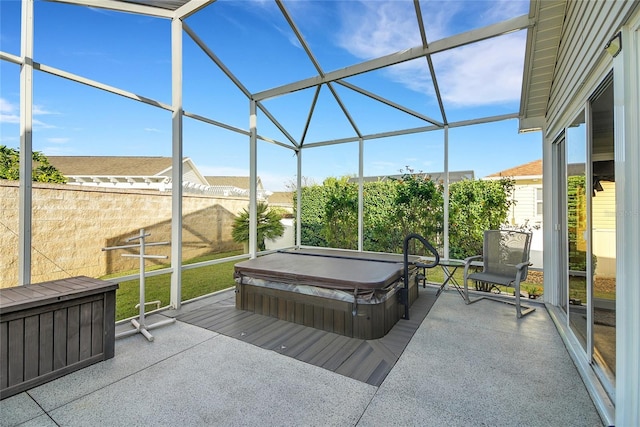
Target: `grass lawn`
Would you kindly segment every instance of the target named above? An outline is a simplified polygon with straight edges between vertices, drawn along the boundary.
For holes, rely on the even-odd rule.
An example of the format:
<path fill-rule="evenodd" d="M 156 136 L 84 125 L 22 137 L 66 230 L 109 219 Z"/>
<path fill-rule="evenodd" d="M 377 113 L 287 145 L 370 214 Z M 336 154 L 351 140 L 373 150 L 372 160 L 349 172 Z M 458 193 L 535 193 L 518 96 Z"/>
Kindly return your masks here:
<path fill-rule="evenodd" d="M 182 297 L 183 301 L 231 287 L 235 285 L 233 278 L 234 264 L 239 261 L 231 261 L 223 263 L 182 271 Z M 139 279 L 121 282 L 116 294 L 116 321 L 138 315 L 140 311 L 135 307 L 139 302 Z M 170 291 L 170 273 L 157 276 L 145 278 L 145 302 L 160 300 L 159 306 L 163 307 L 169 305 Z M 224 253 L 212 254 L 192 259 L 183 264 L 189 264 L 228 257 L 242 254 L 242 250 Z M 111 279 L 130 274 L 135 274 L 136 270 L 101 277 L 105 279 Z M 169 267 L 169 265 L 161 265 L 148 268 L 151 270 Z M 146 312 L 155 309 L 156 305 L 148 305 Z"/>

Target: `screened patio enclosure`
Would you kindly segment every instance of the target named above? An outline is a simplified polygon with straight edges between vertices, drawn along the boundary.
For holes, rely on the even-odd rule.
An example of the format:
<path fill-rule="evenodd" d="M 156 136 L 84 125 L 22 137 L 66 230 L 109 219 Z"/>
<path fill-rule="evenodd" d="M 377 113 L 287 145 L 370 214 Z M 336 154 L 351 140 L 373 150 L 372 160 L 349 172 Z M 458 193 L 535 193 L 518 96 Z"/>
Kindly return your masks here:
<path fill-rule="evenodd" d="M 302 187 L 310 180 L 349 175 L 358 185 L 357 249 L 364 250 L 364 178 L 391 175 L 404 168 L 424 169 L 444 176 L 442 257 L 449 258 L 449 188 L 451 172 L 473 170 L 480 177 L 543 157 L 544 195 L 541 184 L 531 192 L 547 223 L 544 233 L 545 302 L 601 414 L 608 424 L 638 425 L 638 275 L 638 98 L 639 6 L 637 1 L 586 2 L 557 0 L 523 2 L 325 1 L 86 0 L 24 1 L 0 2 L 2 25 L 0 55 L 2 71 L 1 125 L 3 144 L 20 146 L 20 181 L 1 185 L 18 189 L 3 218 L 3 237 L 13 249 L 0 267 L 17 271 L 9 286 L 30 284 L 41 268 L 34 259 L 44 259 L 57 267 L 64 264 L 65 253 L 43 243 L 33 213 L 46 211 L 34 199 L 32 153 L 104 156 L 112 145 L 120 153 L 172 157 L 169 231 L 171 267 L 154 273 L 170 275 L 170 305 L 178 309 L 183 302 L 182 287 L 184 271 L 213 263 L 183 265 L 185 226 L 184 157 L 209 163 L 208 174 L 224 175 L 215 168 L 249 175 L 249 251 L 224 259 L 233 262 L 258 255 L 257 228 L 258 178 L 265 185 L 273 175 L 297 191 L 296 204 L 300 208 Z M 613 292 L 595 295 L 596 260 L 613 275 Z M 43 215 L 65 234 L 80 219 L 77 211 L 65 217 Z M 78 131 L 80 143 L 67 154 L 64 150 L 73 138 L 57 130 Z M 116 59 L 105 53 L 112 45 L 126 54 Z M 584 182 L 578 196 L 570 195 L 575 181 Z M 595 315 L 613 312 L 602 326 Z M 57 121 L 76 115 L 75 121 L 63 127 Z M 606 326 L 608 341 L 599 341 L 601 327 Z M 294 240 L 299 247 L 302 239 L 299 227 Z M 512 153 L 525 154 L 514 164 Z M 579 252 L 579 269 L 573 254 Z"/>
<path fill-rule="evenodd" d="M 391 34 L 406 34 L 393 43 L 361 42 L 352 58 L 331 54 L 322 43 L 329 44 L 331 28 L 323 35 L 326 41 L 305 37 L 306 28 L 315 37 L 313 21 L 297 3 L 278 2 L 250 4 L 270 18 L 289 42 L 274 47 L 266 55 L 259 53 L 263 43 L 256 39 L 257 48 L 234 44 L 235 34 L 206 34 L 207 26 L 215 26 L 217 17 L 242 16 L 243 9 L 224 1 L 104 1 L 22 2 L 22 42 L 19 55 L 2 50 L 2 60 L 20 65 L 21 114 L 20 145 L 22 159 L 29 158 L 33 149 L 33 79 L 42 73 L 123 97 L 171 114 L 172 183 L 180 183 L 183 177 L 181 159 L 185 154 L 185 128 L 195 122 L 223 130 L 245 140 L 241 148 L 248 154 L 247 165 L 251 178 L 249 255 L 256 256 L 255 226 L 256 184 L 261 153 L 276 146 L 282 159 L 295 158 L 294 187 L 300 190 L 308 169 L 328 156 L 350 157 L 351 170 L 330 172 L 359 176 L 359 195 L 358 248 L 362 250 L 363 233 L 362 212 L 362 176 L 374 174 L 367 153 L 377 151 L 383 146 L 402 147 L 415 156 L 430 159 L 435 169 L 444 172 L 444 230 L 448 229 L 449 136 L 466 128 L 511 120 L 515 127 L 519 100 L 504 101 L 516 91 L 519 98 L 520 82 L 502 82 L 492 85 L 479 79 L 484 75 L 476 71 L 454 69 L 474 84 L 446 91 L 443 84 L 453 78 L 446 65 L 462 55 L 488 56 L 496 51 L 515 53 L 506 63 L 521 77 L 527 32 L 535 23 L 535 9 L 523 14 L 514 14 L 510 7 L 499 15 L 486 4 L 486 26 L 477 27 L 477 23 L 460 23 L 452 35 L 441 28 L 429 29 L 428 17 L 440 14 L 437 4 L 426 2 L 402 2 L 390 8 L 395 22 L 385 21 L 385 29 Z M 65 63 L 54 57 L 38 63 L 38 14 L 41 9 L 75 12 L 84 5 L 110 13 L 148 16 L 170 24 L 171 103 L 106 83 L 117 79 L 89 69 L 86 76 L 52 64 Z M 192 75 L 187 60 L 194 49 L 208 64 L 207 73 L 217 73 L 233 91 L 234 101 L 224 98 L 224 103 L 243 104 L 241 116 L 221 121 L 225 115 L 206 106 L 184 101 L 187 84 Z M 20 240 L 19 261 L 19 283 L 31 282 L 31 238 L 28 225 L 31 221 L 30 183 L 21 180 Z M 180 305 L 180 261 L 182 186 L 173 185 L 172 253 L 172 305 Z M 472 108 L 459 109 L 459 91 L 471 88 L 480 92 Z M 315 7 L 336 15 L 343 6 L 309 2 Z M 364 2 L 362 7 L 380 14 L 386 7 L 382 4 Z M 247 52 L 248 62 L 228 54 L 230 50 Z M 31 175 L 30 162 L 22 162 L 22 177 Z M 448 236 L 445 231 L 442 253 L 448 255 Z M 482 104 L 498 105 L 486 112 Z M 298 227 L 295 244 L 300 244 L 300 231 Z M 438 68 L 447 69 L 439 79 Z M 518 2 L 520 11 L 529 5 Z M 129 86 L 125 75 L 121 86 Z M 353 58 L 366 58 L 355 63 Z M 256 27 L 256 35 L 264 31 Z"/>

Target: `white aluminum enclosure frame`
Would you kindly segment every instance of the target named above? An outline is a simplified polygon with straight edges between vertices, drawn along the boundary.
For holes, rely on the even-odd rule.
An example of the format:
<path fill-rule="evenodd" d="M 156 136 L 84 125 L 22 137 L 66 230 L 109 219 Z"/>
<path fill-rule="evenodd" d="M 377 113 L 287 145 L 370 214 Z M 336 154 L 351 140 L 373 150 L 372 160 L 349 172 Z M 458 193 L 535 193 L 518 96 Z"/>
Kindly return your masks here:
<path fill-rule="evenodd" d="M 558 133 L 563 117 L 553 117 L 553 123 L 545 121 L 551 84 L 555 76 L 546 66 L 555 64 L 566 8 L 573 0 L 532 0 L 530 14 L 428 43 L 418 0 L 413 0 L 421 39 L 420 45 L 337 70 L 324 71 L 282 1 L 277 0 L 277 5 L 318 73 L 313 77 L 252 94 L 233 73 L 183 20 L 209 5 L 215 0 L 52 0 L 59 2 L 145 15 L 171 20 L 172 98 L 170 105 L 53 67 L 35 62 L 33 56 L 34 25 L 33 20 L 34 0 L 22 0 L 21 56 L 0 52 L 0 59 L 20 65 L 20 152 L 21 156 L 19 198 L 19 285 L 31 282 L 32 210 L 31 172 L 33 108 L 33 72 L 39 71 L 172 112 L 173 193 L 172 198 L 171 305 L 177 309 L 181 303 L 181 260 L 182 220 L 182 136 L 183 116 L 247 136 L 250 142 L 251 210 L 250 225 L 251 235 L 249 257 L 257 256 L 256 219 L 257 140 L 261 140 L 292 150 L 297 156 L 297 206 L 301 203 L 303 149 L 350 142 L 358 142 L 359 205 L 358 246 L 362 250 L 362 183 L 364 151 L 368 140 L 440 130 L 444 133 L 445 174 L 448 174 L 448 129 L 502 120 L 519 119 L 521 131 L 542 130 L 545 136 L 543 169 L 546 188 L 553 185 L 552 149 L 546 144 Z M 535 91 L 522 90 L 521 112 L 454 122 L 448 122 L 430 55 L 520 30 L 528 30 L 528 53 L 536 45 L 535 37 L 551 28 L 560 28 L 555 37 L 545 40 L 547 58 L 525 63 L 525 81 L 549 81 L 545 90 Z M 636 17 L 622 27 L 622 53 L 606 66 L 613 67 L 616 102 L 616 178 L 619 182 L 616 188 L 620 223 L 617 236 L 617 272 L 620 283 L 640 284 L 640 272 L 638 268 L 640 233 L 638 217 L 640 210 L 640 156 L 638 120 L 640 113 L 638 105 L 640 72 L 639 18 L 636 6 Z M 195 43 L 243 93 L 248 103 L 248 129 L 241 129 L 182 109 L 182 42 L 184 31 Z M 637 362 L 640 358 L 640 286 L 619 287 L 617 310 L 617 371 L 615 421 L 616 425 L 639 425 L 640 375 Z M 358 87 L 342 79 L 424 57 L 434 88 L 442 118 L 432 118 Z M 367 135 L 362 133 L 334 88 L 336 84 L 424 121 L 424 126 Z M 354 135 L 328 141 L 306 141 L 306 135 L 320 89 L 325 84 L 353 127 Z M 313 87 L 317 90 L 301 137 L 298 141 L 279 123 L 261 101 Z M 285 135 L 286 141 L 278 141 L 258 133 L 258 111 Z M 552 194 L 545 192 L 545 217 L 549 215 L 555 202 Z M 545 247 L 551 249 L 554 239 L 550 226 L 545 231 Z M 557 290 L 550 290 L 546 302 L 559 305 Z M 545 263 L 553 271 L 560 269 L 555 262 L 547 263 L 553 252 L 545 250 Z M 297 227 L 296 243 L 301 244 L 301 229 Z M 612 5 L 639 3 L 617 1 L 606 3 Z M 525 117 L 522 112 L 525 105 L 533 113 Z M 448 249 L 448 236 L 445 232 L 445 256 Z M 445 211 L 449 207 L 445 191 Z M 297 221 L 301 220 L 298 208 Z"/>
<path fill-rule="evenodd" d="M 33 61 L 33 14 L 34 0 L 23 0 L 22 52 L 20 58 L 0 51 L 0 59 L 21 64 L 21 157 L 30 158 L 32 153 L 31 134 L 33 102 L 32 97 L 32 74 L 35 69 L 172 112 L 172 181 L 177 184 L 182 181 L 182 118 L 185 116 L 249 136 L 251 143 L 251 205 L 255 206 L 257 150 L 256 143 L 259 139 L 293 150 L 297 154 L 299 178 L 302 171 L 301 162 L 301 147 L 305 148 L 359 141 L 359 174 L 362 179 L 364 141 L 374 139 L 439 130 L 471 125 L 519 118 L 517 113 L 447 123 L 441 96 L 435 78 L 436 74 L 431 59 L 432 54 L 532 27 L 535 21 L 524 15 L 482 28 L 469 31 L 427 44 L 425 32 L 418 1 L 413 1 L 423 45 L 331 72 L 324 72 L 282 1 L 276 0 L 277 5 L 317 70 L 318 77 L 291 83 L 278 88 L 252 94 L 244 86 L 183 20 L 216 0 L 126 0 L 56 0 L 52 1 L 171 19 L 172 91 L 172 106 L 59 69 Z M 183 110 L 182 105 L 182 34 L 183 30 L 241 91 L 250 103 L 250 130 L 244 130 Z M 316 87 L 316 99 L 321 85 L 327 85 L 346 118 L 351 124 L 356 136 L 335 140 L 306 143 L 304 139 L 296 141 L 260 101 L 310 87 Z M 426 58 L 444 121 L 433 119 L 356 86 L 341 79 L 412 60 L 422 57 Z M 428 126 L 369 135 L 363 135 L 333 87 L 334 82 L 426 122 Z M 172 224 L 172 256 L 171 305 L 179 308 L 181 301 L 181 268 L 180 264 L 182 225 L 182 185 L 174 185 L 172 200 L 173 219 Z M 20 284 L 29 283 L 31 262 L 31 180 L 21 179 L 20 222 Z M 287 138 L 289 142 L 282 142 L 257 134 L 257 112 L 258 108 Z M 359 220 L 359 249 L 362 249 L 363 230 L 362 217 L 362 201 L 360 199 Z M 22 161 L 21 177 L 30 176 L 30 162 Z M 249 256 L 255 257 L 257 245 L 250 242 Z M 256 231 L 255 217 L 250 217 L 251 228 Z M 305 129 L 305 134 L 315 105 L 315 99 Z M 295 244 L 300 244 L 299 229 Z M 362 199 L 362 182 L 358 193 Z M 445 217 L 445 230 L 448 225 Z"/>

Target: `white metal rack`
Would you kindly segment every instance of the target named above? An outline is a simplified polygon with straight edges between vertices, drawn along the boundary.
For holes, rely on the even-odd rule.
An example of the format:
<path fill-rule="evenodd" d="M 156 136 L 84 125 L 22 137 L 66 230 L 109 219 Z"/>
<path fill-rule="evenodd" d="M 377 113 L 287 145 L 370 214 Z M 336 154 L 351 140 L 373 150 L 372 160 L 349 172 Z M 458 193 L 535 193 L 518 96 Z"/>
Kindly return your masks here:
<path fill-rule="evenodd" d="M 148 330 L 176 322 L 174 318 L 147 325 L 145 321 L 145 259 L 167 259 L 167 256 L 159 255 L 151 255 L 145 254 L 145 246 L 152 246 L 167 245 L 171 242 L 163 242 L 145 243 L 145 238 L 151 235 L 149 233 L 145 234 L 145 230 L 140 228 L 140 235 L 126 239 L 125 242 L 130 242 L 138 239 L 140 243 L 102 248 L 103 251 L 122 249 L 139 248 L 139 254 L 122 254 L 123 257 L 136 257 L 140 259 L 139 276 L 140 289 L 139 298 L 139 305 L 138 303 L 139 313 L 138 317 L 130 320 L 135 329 L 118 333 L 115 338 L 119 338 L 132 335 L 139 333 L 146 337 L 148 341 L 153 341 L 154 337 Z"/>

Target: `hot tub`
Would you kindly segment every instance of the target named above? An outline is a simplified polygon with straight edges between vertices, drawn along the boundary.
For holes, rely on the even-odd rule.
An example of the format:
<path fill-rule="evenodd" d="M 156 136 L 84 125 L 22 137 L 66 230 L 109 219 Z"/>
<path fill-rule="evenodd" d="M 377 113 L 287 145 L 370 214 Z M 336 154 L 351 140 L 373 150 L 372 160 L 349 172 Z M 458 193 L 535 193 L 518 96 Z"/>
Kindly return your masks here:
<path fill-rule="evenodd" d="M 400 290 L 404 287 L 403 274 L 404 267 L 402 255 L 365 253 L 361 252 L 315 249 L 281 251 L 235 264 L 236 296 L 236 308 L 245 310 L 351 337 L 363 339 L 375 339 L 384 336 L 404 314 L 404 305 L 399 302 Z M 409 305 L 418 298 L 418 292 L 415 279 L 416 268 L 410 265 Z"/>

